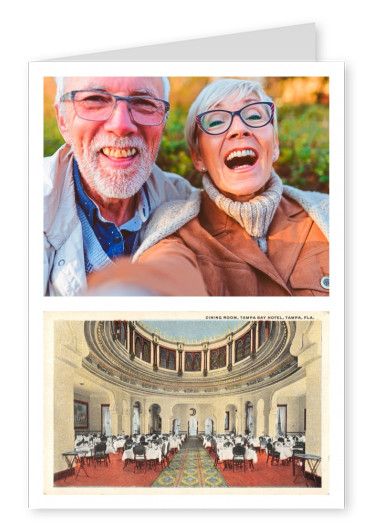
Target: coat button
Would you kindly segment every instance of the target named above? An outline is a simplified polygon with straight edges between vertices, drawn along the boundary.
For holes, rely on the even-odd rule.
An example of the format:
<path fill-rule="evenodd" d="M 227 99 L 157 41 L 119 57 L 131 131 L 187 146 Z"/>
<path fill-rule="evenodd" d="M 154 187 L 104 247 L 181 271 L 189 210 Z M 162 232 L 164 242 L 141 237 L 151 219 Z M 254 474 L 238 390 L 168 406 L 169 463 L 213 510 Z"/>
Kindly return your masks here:
<path fill-rule="evenodd" d="M 323 288 L 329 290 L 329 276 L 325 276 L 321 279 L 320 283 Z"/>
<path fill-rule="evenodd" d="M 65 260 L 64 259 L 60 259 L 62 260 L 59 260 L 58 264 L 59 266 L 63 266 L 65 264 Z"/>
<path fill-rule="evenodd" d="M 117 244 L 121 242 L 121 238 L 119 237 L 115 237 L 114 239 L 114 243 Z"/>

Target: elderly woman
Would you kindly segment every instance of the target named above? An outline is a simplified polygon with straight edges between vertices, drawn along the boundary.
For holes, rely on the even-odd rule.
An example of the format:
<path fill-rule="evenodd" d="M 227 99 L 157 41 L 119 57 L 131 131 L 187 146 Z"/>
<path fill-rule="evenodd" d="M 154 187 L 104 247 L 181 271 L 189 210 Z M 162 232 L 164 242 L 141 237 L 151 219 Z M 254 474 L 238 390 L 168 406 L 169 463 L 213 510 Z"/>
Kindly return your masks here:
<path fill-rule="evenodd" d="M 135 256 L 133 269 L 125 266 L 123 277 L 149 292 L 163 295 L 262 296 L 326 296 L 329 289 L 328 196 L 317 192 L 305 192 L 284 185 L 273 169 L 273 163 L 278 159 L 279 149 L 276 108 L 271 98 L 267 96 L 258 82 L 245 80 L 221 79 L 206 86 L 192 105 L 186 122 L 186 138 L 195 168 L 202 173 L 203 191 L 200 197 L 184 203 L 179 202 L 163 205 L 156 211 L 143 236 L 143 242 Z"/>

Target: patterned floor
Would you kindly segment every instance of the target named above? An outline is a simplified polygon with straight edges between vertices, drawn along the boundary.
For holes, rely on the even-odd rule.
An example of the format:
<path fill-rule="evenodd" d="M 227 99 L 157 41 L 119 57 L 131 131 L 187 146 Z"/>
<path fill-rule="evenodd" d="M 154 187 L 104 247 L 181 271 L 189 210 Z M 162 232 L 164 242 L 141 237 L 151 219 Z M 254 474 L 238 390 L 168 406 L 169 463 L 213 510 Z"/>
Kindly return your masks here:
<path fill-rule="evenodd" d="M 202 445 L 198 438 L 190 437 L 183 445 L 181 449 L 172 459 L 168 467 L 165 468 L 151 486 L 154 487 L 227 487 L 226 483 L 219 471 L 213 466 L 213 462 L 207 452 Z"/>

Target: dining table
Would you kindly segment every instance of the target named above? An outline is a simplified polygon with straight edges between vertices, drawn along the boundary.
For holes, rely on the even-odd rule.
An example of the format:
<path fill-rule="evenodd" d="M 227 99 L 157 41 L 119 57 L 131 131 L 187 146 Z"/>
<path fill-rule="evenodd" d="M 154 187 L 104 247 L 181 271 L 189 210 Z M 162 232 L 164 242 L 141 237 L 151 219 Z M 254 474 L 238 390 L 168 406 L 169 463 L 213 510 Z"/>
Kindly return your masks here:
<path fill-rule="evenodd" d="M 293 474 L 295 477 L 294 484 L 301 475 L 304 480 L 307 487 L 309 486 L 307 480 L 306 473 L 306 463 L 308 466 L 309 472 L 312 476 L 316 486 L 318 485 L 319 481 L 319 477 L 317 473 L 317 470 L 322 458 L 318 455 L 314 454 L 296 453 L 292 456 L 293 466 Z"/>
<path fill-rule="evenodd" d="M 68 466 L 65 475 L 64 479 L 65 481 L 71 469 L 75 468 L 75 478 L 77 479 L 81 471 L 85 473 L 86 477 L 89 477 L 85 468 L 85 457 L 88 451 L 80 449 L 81 450 L 75 450 L 67 451 L 62 453 Z"/>

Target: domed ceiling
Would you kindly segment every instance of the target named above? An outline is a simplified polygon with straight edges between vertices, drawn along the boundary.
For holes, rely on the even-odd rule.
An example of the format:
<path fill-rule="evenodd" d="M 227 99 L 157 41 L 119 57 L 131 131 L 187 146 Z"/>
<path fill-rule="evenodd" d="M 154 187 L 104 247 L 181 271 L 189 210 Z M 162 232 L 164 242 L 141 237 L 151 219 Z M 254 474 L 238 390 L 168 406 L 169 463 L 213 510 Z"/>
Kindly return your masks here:
<path fill-rule="evenodd" d="M 84 327 L 85 336 L 90 354 L 83 359 L 83 367 L 103 380 L 116 385 L 125 390 L 153 394 L 159 393 L 183 396 L 195 395 L 208 397 L 215 393 L 228 394 L 248 392 L 265 387 L 284 379 L 299 371 L 297 360 L 290 352 L 290 346 L 295 334 L 295 323 L 291 321 L 274 321 L 262 326 L 257 322 L 220 323 L 225 327 L 213 329 L 206 321 L 189 322 L 197 329 L 186 326 L 186 321 L 165 321 L 165 325 L 157 321 L 138 322 L 134 321 L 86 321 Z M 183 367 L 186 354 L 194 354 L 200 357 L 202 363 L 197 371 Z M 161 351 L 173 352 L 176 360 L 172 368 L 160 365 Z M 210 361 L 215 352 L 225 352 L 227 357 L 224 365 L 216 365 L 214 371 Z M 142 338 L 143 344 L 148 344 L 147 355 L 139 354 L 135 350 L 135 338 Z M 244 343 L 242 356 L 238 355 L 240 342 Z M 255 333 L 257 329 L 258 338 L 255 344 Z M 248 342 L 248 351 L 246 348 L 247 338 L 252 338 Z"/>
<path fill-rule="evenodd" d="M 238 320 L 215 321 L 205 320 L 184 320 L 176 321 L 157 320 L 153 321 L 143 321 L 139 323 L 142 327 L 159 335 L 159 337 L 173 339 L 177 342 L 181 337 L 181 341 L 191 343 L 208 341 L 219 337 L 230 332 L 234 331 L 241 326 L 245 322 Z"/>

